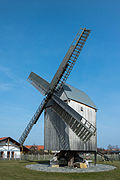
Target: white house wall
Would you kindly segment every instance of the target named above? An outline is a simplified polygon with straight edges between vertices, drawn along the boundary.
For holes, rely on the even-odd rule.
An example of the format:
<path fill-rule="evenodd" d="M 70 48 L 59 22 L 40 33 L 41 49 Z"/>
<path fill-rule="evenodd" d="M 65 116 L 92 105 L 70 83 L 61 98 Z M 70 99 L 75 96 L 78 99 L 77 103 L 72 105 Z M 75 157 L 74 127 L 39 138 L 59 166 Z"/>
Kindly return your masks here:
<path fill-rule="evenodd" d="M 8 141 L 1 141 L 0 144 L 0 152 L 3 152 L 3 158 L 7 158 L 7 152 L 10 152 L 10 157 L 8 158 L 12 158 L 12 152 L 14 152 L 14 157 L 15 159 L 20 158 L 20 147 L 19 147 L 11 142 L 10 141 L 8 145 Z"/>

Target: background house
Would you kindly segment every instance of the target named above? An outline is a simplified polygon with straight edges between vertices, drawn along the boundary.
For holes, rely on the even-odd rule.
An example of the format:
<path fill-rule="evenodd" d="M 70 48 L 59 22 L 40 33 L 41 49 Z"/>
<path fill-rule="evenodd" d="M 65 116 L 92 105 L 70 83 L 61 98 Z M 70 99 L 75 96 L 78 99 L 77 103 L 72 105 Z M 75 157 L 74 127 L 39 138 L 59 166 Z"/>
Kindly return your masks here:
<path fill-rule="evenodd" d="M 22 150 L 24 153 L 29 151 L 29 149 L 23 146 L 23 150 L 19 143 L 10 137 L 3 137 L 1 138 L 0 139 L 0 158 L 3 159 L 19 159 L 21 155 Z"/>

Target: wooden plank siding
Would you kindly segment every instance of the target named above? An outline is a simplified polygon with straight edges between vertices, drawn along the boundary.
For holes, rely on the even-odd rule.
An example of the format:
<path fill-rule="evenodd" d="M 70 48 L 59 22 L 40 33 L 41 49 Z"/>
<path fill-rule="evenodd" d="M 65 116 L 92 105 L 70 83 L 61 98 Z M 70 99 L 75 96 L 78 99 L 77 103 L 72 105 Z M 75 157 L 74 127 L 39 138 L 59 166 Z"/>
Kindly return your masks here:
<path fill-rule="evenodd" d="M 46 108 L 44 115 L 44 142 L 45 150 L 68 150 L 87 151 L 96 151 L 97 149 L 97 137 L 96 135 L 91 137 L 89 141 L 85 143 L 83 143 L 80 139 L 65 123 L 49 106 L 48 108 Z M 85 118 L 96 127 L 96 109 L 89 107 L 88 106 L 81 103 L 77 102 L 73 100 L 69 100 L 68 103 L 69 107 L 70 106 Z M 81 110 L 81 106 L 83 110 L 82 112 Z"/>

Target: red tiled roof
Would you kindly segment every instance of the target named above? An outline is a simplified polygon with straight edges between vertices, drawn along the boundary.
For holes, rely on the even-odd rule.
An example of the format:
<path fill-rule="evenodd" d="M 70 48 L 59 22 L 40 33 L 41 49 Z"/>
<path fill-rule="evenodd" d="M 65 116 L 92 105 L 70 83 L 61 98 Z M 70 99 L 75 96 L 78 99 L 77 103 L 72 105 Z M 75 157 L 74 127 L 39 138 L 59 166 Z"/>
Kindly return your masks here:
<path fill-rule="evenodd" d="M 9 137 L 4 137 L 0 138 L 0 140 L 2 140 L 7 138 Z"/>
<path fill-rule="evenodd" d="M 30 149 L 30 148 L 35 146 L 37 149 L 38 150 L 44 149 L 44 145 L 26 145 L 25 147 L 29 149 Z"/>
<path fill-rule="evenodd" d="M 25 145 L 26 148 L 30 149 L 32 146 L 33 145 Z"/>
<path fill-rule="evenodd" d="M 43 149 L 44 149 L 44 146 L 42 145 L 38 145 L 37 148 L 38 150 Z"/>

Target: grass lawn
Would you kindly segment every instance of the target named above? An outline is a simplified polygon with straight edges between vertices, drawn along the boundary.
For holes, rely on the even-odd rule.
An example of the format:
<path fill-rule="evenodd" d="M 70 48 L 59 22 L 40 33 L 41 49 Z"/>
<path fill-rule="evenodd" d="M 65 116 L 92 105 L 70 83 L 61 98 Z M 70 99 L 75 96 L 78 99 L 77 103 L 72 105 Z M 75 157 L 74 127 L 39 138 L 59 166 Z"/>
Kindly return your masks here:
<path fill-rule="evenodd" d="M 25 165 L 36 163 L 38 162 L 19 161 L 14 161 L 0 160 L 0 180 L 14 180 L 18 179 L 25 180 L 72 180 L 76 179 L 83 180 L 120 180 L 120 161 L 115 161 L 112 163 L 107 163 L 113 165 L 117 167 L 117 169 L 110 171 L 106 172 L 90 173 L 68 173 L 49 173 L 36 171 L 30 170 L 26 168 L 25 169 Z"/>

